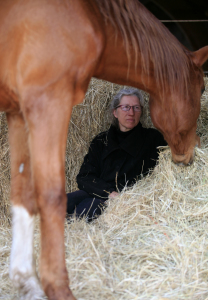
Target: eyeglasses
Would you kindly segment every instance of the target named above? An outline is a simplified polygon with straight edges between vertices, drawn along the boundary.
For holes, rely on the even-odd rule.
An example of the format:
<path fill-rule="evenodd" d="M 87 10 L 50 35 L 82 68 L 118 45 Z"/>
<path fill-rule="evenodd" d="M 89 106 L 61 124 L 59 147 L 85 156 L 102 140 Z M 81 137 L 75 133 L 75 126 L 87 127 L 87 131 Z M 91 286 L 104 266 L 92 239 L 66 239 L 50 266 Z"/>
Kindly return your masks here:
<path fill-rule="evenodd" d="M 137 105 L 136 106 L 124 105 L 120 105 L 115 108 L 119 108 L 120 107 L 122 111 L 128 112 L 128 110 L 129 112 L 132 107 L 134 111 L 135 112 L 140 112 L 141 111 L 141 107 Z"/>

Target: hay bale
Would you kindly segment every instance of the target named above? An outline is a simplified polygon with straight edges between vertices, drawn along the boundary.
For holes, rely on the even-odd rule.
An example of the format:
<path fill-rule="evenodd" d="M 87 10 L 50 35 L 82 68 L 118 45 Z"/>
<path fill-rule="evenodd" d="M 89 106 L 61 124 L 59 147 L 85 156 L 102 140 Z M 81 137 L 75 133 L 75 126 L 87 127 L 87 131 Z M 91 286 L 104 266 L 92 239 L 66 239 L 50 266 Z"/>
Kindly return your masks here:
<path fill-rule="evenodd" d="M 10 211 L 10 205 L 9 201 L 10 191 L 10 160 L 9 155 L 8 134 L 8 129 L 6 121 L 6 116 L 3 112 L 0 115 L 0 167 L 0 218 L 0 224 L 4 224 L 5 220 L 9 221 Z"/>
<path fill-rule="evenodd" d="M 99 133 L 108 129 L 110 125 L 110 120 L 108 110 L 109 104 L 113 97 L 123 86 L 100 80 L 93 78 L 91 81 L 83 103 L 76 106 L 73 110 L 69 128 L 66 153 L 66 191 L 71 192 L 77 190 L 76 178 L 85 155 L 88 151 L 90 142 Z M 150 116 L 148 104 L 149 99 L 148 94 L 144 92 L 145 105 L 141 121 L 144 127 L 153 127 L 153 125 Z"/>
<path fill-rule="evenodd" d="M 108 114 L 106 110 L 113 96 L 122 86 L 112 84 L 112 83 L 99 80 L 93 78 L 91 81 L 83 103 L 78 105 L 73 108 L 72 115 L 69 128 L 67 144 L 66 155 L 66 191 L 69 192 L 73 191 L 77 189 L 76 178 L 85 155 L 88 151 L 89 145 L 92 140 L 98 133 L 106 130 L 110 126 L 110 122 Z"/>
<path fill-rule="evenodd" d="M 122 191 L 118 197 L 108 201 L 108 207 L 101 216 L 90 224 L 75 220 L 70 224 L 65 224 L 66 261 L 71 283 L 71 288 L 78 299 L 120 300 L 124 299 L 153 300 L 172 299 L 203 300 L 208 299 L 207 283 L 208 279 L 208 241 L 207 237 L 208 217 L 208 204 L 207 200 L 208 190 L 208 136 L 206 132 L 207 124 L 208 90 L 202 96 L 202 106 L 198 131 L 202 137 L 202 149 L 196 149 L 196 155 L 193 164 L 188 167 L 179 167 L 172 163 L 170 149 L 165 149 L 160 155 L 159 162 L 152 174 L 139 181 L 131 188 Z M 16 294 L 8 277 L 8 268 L 11 243 L 11 232 L 10 228 L 1 227 L 0 248 L 1 259 L 0 270 L 0 294 L 3 299 L 12 299 Z M 40 246 L 38 219 L 35 234 L 35 250 L 38 255 Z M 82 156 L 88 147 L 80 136 L 80 130 L 76 130 L 75 142 L 80 141 L 82 147 L 86 146 Z M 107 124 L 103 128 L 100 124 L 96 129 L 101 132 Z M 77 156 L 76 161 L 80 165 L 82 159 Z M 92 138 L 86 131 L 86 140 Z M 68 147 L 72 147 L 71 143 Z"/>
<path fill-rule="evenodd" d="M 201 98 L 201 108 L 200 113 L 197 124 L 197 133 L 200 135 L 201 139 L 201 143 L 204 145 L 208 144 L 208 139 L 207 141 L 208 135 L 208 97 L 208 77 L 205 77 L 204 80 L 206 89 Z"/>

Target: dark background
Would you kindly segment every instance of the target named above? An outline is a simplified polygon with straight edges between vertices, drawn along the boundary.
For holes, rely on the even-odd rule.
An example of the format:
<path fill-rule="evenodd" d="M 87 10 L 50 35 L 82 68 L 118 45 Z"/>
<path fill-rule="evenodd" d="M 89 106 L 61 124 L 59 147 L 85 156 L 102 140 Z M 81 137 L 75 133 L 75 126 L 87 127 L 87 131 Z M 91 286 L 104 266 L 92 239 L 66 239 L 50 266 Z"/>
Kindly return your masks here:
<path fill-rule="evenodd" d="M 163 20 L 208 20 L 208 0 L 144 0 L 140 0 L 158 19 Z M 188 22 L 181 23 L 172 23 L 163 23 L 178 39 L 184 45 L 190 50 L 194 51 L 204 46 L 208 45 L 208 22 L 196 22 L 186 23 Z M 203 67 L 204 71 L 208 72 L 208 61 Z"/>

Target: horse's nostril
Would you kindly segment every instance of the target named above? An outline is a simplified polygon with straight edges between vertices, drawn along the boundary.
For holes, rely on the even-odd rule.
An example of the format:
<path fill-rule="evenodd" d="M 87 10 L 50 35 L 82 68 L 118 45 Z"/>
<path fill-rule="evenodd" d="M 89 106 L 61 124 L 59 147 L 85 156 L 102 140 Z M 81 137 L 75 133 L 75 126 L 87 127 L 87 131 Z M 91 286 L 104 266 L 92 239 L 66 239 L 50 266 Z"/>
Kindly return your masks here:
<path fill-rule="evenodd" d="M 176 163 L 177 167 L 178 166 L 184 167 L 186 165 L 184 163 L 180 162 L 181 163 Z"/>
<path fill-rule="evenodd" d="M 190 161 L 186 164 L 182 162 L 179 162 L 175 164 L 178 166 L 184 167 L 187 166 L 191 166 L 193 162 L 193 160 Z"/>

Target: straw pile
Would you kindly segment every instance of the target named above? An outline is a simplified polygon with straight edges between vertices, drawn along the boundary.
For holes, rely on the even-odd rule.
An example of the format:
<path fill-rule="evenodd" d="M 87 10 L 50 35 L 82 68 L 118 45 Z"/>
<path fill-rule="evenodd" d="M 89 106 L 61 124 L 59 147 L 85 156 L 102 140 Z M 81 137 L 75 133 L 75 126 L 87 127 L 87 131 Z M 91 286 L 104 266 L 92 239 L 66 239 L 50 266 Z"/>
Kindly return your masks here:
<path fill-rule="evenodd" d="M 73 292 L 79 300 L 89 300 L 93 299 L 107 300 L 137 299 L 147 300 L 178 299 L 201 300 L 208 299 L 208 241 L 207 237 L 208 221 L 208 131 L 208 80 L 206 80 L 207 89 L 202 98 L 202 106 L 198 124 L 198 131 L 202 138 L 202 149 L 197 149 L 194 163 L 189 167 L 178 167 L 171 162 L 171 154 L 168 148 L 163 150 L 160 155 L 159 162 L 152 174 L 142 179 L 130 189 L 126 189 L 115 199 L 108 201 L 108 207 L 98 219 L 89 224 L 82 221 L 75 221 L 65 226 L 66 261 Z M 76 168 L 83 161 L 81 157 L 87 151 L 88 143 L 96 133 L 108 127 L 108 122 L 104 123 L 95 121 L 93 116 L 94 110 L 87 116 L 88 103 L 76 108 L 83 114 L 83 129 L 77 120 L 77 116 L 73 117 L 70 132 L 77 129 L 75 137 L 68 141 L 67 154 L 68 190 L 72 190 L 76 188 L 73 177 L 77 171 L 70 177 L 69 173 L 70 168 Z M 11 243 L 11 231 L 9 226 L 1 226 L 0 248 L 1 258 L 0 271 L 0 299 L 12 299 L 16 294 L 8 277 L 9 254 Z M 94 95 L 94 99 L 101 99 L 97 93 L 95 85 L 104 84 L 93 80 L 91 84 L 92 91 L 88 90 L 88 95 Z M 98 126 L 93 134 L 88 132 L 84 122 L 88 119 Z M 40 244 L 39 239 L 38 219 L 35 234 L 35 250 L 38 258 Z M 107 82 L 107 90 L 111 92 L 105 96 L 107 105 L 110 93 L 114 94 L 114 86 Z M 81 138 L 81 130 L 86 130 L 85 138 Z M 81 146 L 72 144 L 78 140 Z M 101 116 L 101 120 L 106 116 L 104 111 Z M 150 124 L 149 116 L 145 125 Z M 106 90 L 102 87 L 102 97 Z M 98 111 L 102 111 L 102 102 Z M 76 153 L 80 147 L 80 156 Z M 76 158 L 71 157 L 73 152 Z M 144 111 L 147 117 L 148 112 Z"/>

